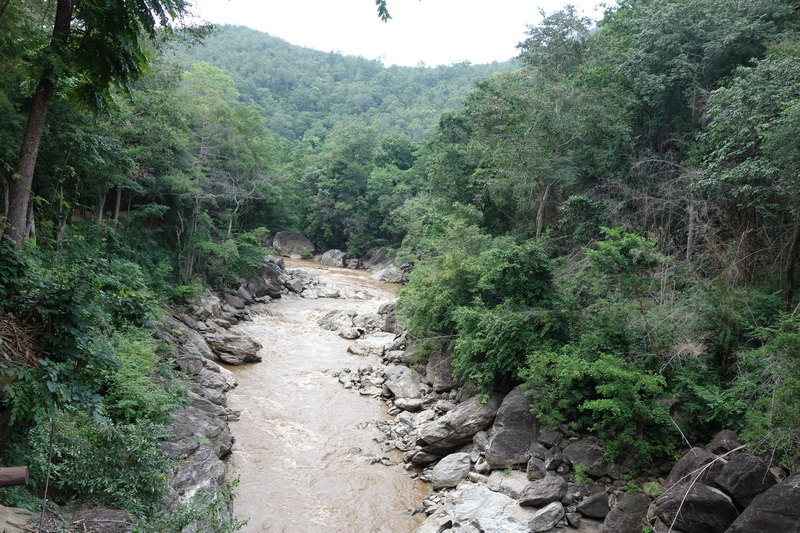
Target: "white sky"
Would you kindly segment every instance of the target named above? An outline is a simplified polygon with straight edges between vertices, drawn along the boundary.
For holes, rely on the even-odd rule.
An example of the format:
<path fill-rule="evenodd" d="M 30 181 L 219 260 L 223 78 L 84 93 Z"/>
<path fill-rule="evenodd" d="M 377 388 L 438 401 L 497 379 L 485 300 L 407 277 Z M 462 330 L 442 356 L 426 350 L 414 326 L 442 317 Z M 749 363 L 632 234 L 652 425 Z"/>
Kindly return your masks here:
<path fill-rule="evenodd" d="M 383 24 L 378 18 L 374 0 L 193 0 L 194 11 L 200 19 L 210 23 L 243 25 L 282 38 L 291 43 L 316 49 L 381 60 L 387 65 L 416 66 L 420 61 L 429 66 L 467 61 L 477 64 L 510 59 L 519 53 L 515 46 L 525 38 L 527 27 L 540 21 L 539 9 L 549 14 L 571 3 L 587 16 L 597 20 L 602 14 L 602 8 L 595 8 L 602 0 L 388 0 L 388 6 L 392 19 Z M 614 0 L 606 0 L 608 4 L 615 4 Z"/>

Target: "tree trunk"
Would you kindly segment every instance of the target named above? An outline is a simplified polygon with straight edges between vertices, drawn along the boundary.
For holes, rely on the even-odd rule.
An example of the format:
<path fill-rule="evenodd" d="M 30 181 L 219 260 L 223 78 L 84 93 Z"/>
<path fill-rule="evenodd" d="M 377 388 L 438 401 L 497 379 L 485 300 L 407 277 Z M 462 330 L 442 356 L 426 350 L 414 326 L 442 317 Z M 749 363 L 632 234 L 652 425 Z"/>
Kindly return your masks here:
<path fill-rule="evenodd" d="M 540 200 L 537 212 L 536 223 L 536 240 L 540 240 L 543 226 L 545 211 L 546 204 L 549 194 L 553 182 L 548 182 L 545 187 L 540 197 Z"/>
<path fill-rule="evenodd" d="M 28 210 L 36 161 L 50 101 L 55 91 L 52 68 L 48 68 L 42 75 L 32 98 L 19 155 L 16 173 L 12 177 L 9 193 L 8 227 L 4 230 L 15 242 L 18 248 L 22 248 L 27 230 Z M 51 42 L 56 50 L 67 42 L 75 0 L 58 0 Z"/>
<path fill-rule="evenodd" d="M 9 182 L 4 173 L 0 173 L 0 182 L 2 182 L 3 190 L 3 196 L 4 200 L 2 216 L 0 218 L 4 218 L 8 215 L 9 205 Z"/>
<path fill-rule="evenodd" d="M 795 282 L 795 275 L 798 256 L 800 253 L 800 215 L 798 215 L 795 224 L 793 237 L 788 256 L 788 260 L 785 275 L 786 285 L 785 302 L 785 311 L 790 312 L 792 308 L 792 303 L 794 298 Z"/>
<path fill-rule="evenodd" d="M 122 188 L 117 186 L 114 212 L 113 216 L 113 220 L 118 221 L 119 219 L 120 210 L 122 194 Z"/>
<path fill-rule="evenodd" d="M 104 193 L 98 195 L 98 202 L 97 217 L 98 225 L 103 223 L 104 210 L 107 196 L 107 191 L 102 192 Z"/>

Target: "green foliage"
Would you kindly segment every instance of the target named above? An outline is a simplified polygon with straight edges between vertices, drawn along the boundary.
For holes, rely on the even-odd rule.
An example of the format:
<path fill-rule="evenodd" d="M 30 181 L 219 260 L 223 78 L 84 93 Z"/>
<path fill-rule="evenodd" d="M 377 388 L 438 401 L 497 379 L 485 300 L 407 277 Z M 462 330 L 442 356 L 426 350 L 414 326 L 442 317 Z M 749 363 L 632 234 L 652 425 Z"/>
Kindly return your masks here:
<path fill-rule="evenodd" d="M 149 514 L 166 493 L 167 481 L 173 470 L 174 460 L 163 453 L 158 444 L 169 435 L 168 428 L 143 419 L 134 424 L 117 423 L 92 417 L 85 413 L 70 411 L 60 411 L 55 414 L 53 422 L 54 433 L 50 473 L 51 495 L 54 501 L 63 504 L 75 498 L 85 498 L 97 505 L 110 505 L 141 515 Z M 50 445 L 50 424 L 42 424 L 32 429 L 28 462 L 32 486 L 43 488 L 48 468 L 48 460 Z"/>

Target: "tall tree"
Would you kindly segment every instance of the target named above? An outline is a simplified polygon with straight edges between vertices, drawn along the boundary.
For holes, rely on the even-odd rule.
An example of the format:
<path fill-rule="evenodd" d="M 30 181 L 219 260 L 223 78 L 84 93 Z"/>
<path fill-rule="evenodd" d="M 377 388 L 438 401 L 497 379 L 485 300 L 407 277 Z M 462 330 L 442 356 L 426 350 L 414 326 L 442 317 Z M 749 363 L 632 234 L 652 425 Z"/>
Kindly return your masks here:
<path fill-rule="evenodd" d="M 156 43 L 162 30 L 169 30 L 189 6 L 184 0 L 138 0 L 134 2 L 111 2 L 100 0 L 57 0 L 50 43 L 41 50 L 39 80 L 31 99 L 16 169 L 9 188 L 9 203 L 7 227 L 3 230 L 21 249 L 27 231 L 30 199 L 36 162 L 50 104 L 59 82 L 72 77 L 76 96 L 92 107 L 100 107 L 109 97 L 112 84 L 121 87 L 126 87 L 144 71 L 148 57 L 144 47 L 149 43 Z"/>

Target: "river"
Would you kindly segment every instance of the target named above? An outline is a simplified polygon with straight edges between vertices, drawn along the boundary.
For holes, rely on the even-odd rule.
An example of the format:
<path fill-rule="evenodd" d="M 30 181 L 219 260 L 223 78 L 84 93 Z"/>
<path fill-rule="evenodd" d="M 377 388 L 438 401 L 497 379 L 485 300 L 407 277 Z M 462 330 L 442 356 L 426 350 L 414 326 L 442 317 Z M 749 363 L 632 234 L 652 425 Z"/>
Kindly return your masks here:
<path fill-rule="evenodd" d="M 400 454 L 395 451 L 385 453 L 374 439 L 381 435 L 374 422 L 389 418 L 384 402 L 343 388 L 333 374 L 345 368 L 353 370 L 378 361 L 346 353 L 350 342 L 317 326 L 317 320 L 332 309 L 354 310 L 360 313 L 377 312 L 379 304 L 395 299 L 394 287 L 371 280 L 368 272 L 324 267 L 309 261 L 287 261 L 287 268 L 302 268 L 318 277 L 322 283 L 345 285 L 364 290 L 375 297 L 369 300 L 341 299 L 305 299 L 293 294 L 265 306 L 259 306 L 252 322 L 241 323 L 236 328 L 262 344 L 263 363 L 231 369 L 240 385 L 228 395 L 229 407 L 242 411 L 240 422 L 230 424 L 236 440 L 231 459 L 240 479 L 235 506 L 236 517 L 250 521 L 241 532 L 332 533 L 410 533 L 423 521 L 424 514 L 411 515 L 408 511 L 419 506 L 428 491 L 427 485 L 413 478 L 403 468 Z M 373 461 L 388 457 L 393 464 L 387 466 Z"/>

